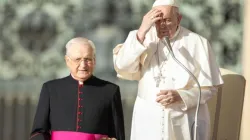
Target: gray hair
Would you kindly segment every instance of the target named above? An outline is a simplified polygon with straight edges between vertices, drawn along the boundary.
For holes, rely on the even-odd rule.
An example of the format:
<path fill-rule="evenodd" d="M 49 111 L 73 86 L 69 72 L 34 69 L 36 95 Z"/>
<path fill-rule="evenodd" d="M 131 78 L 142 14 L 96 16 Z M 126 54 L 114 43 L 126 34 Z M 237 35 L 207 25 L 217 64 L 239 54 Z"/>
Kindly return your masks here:
<path fill-rule="evenodd" d="M 90 40 L 86 38 L 80 37 L 76 37 L 78 38 L 74 38 L 69 41 L 68 42 L 65 47 L 66 49 L 66 55 L 69 55 L 69 48 L 74 44 L 79 44 L 88 45 L 93 49 L 94 57 L 96 56 L 96 49 L 94 43 Z"/>
<path fill-rule="evenodd" d="M 180 15 L 181 14 L 178 7 L 174 7 L 173 10 L 174 14 L 177 13 L 175 14 Z"/>

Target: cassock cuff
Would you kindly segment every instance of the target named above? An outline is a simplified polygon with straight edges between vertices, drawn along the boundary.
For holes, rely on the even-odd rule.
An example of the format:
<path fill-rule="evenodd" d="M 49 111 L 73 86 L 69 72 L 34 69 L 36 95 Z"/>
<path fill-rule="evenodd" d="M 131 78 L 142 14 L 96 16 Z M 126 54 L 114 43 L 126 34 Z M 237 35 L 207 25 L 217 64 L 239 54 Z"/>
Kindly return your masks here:
<path fill-rule="evenodd" d="M 186 111 L 191 108 L 195 106 L 197 103 L 198 102 L 190 99 L 192 98 L 188 97 L 192 95 L 189 95 L 193 93 L 191 93 L 187 90 L 177 90 L 177 91 L 182 99 L 183 103 L 182 101 L 182 105 L 181 103 L 180 106 L 181 110 Z"/>
<path fill-rule="evenodd" d="M 50 135 L 49 134 L 41 133 L 35 133 L 31 135 L 29 140 L 50 140 Z"/>

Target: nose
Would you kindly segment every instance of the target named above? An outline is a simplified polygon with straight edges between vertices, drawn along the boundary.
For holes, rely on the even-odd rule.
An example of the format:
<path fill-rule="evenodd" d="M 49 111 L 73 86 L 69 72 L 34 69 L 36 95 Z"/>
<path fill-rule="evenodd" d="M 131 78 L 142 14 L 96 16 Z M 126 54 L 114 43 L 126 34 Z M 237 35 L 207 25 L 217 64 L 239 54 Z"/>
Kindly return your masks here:
<path fill-rule="evenodd" d="M 165 21 L 161 21 L 160 24 L 160 28 L 163 29 L 169 29 L 170 25 L 171 24 L 169 24 Z"/>
<path fill-rule="evenodd" d="M 161 22 L 160 25 L 160 29 L 167 30 L 171 30 L 171 24 L 170 24 L 166 22 Z"/>
<path fill-rule="evenodd" d="M 86 66 L 87 64 L 86 60 L 85 62 L 84 59 L 81 60 L 79 65 L 82 66 Z"/>
<path fill-rule="evenodd" d="M 162 19 L 160 22 L 160 27 L 163 28 L 167 25 L 166 24 Z"/>

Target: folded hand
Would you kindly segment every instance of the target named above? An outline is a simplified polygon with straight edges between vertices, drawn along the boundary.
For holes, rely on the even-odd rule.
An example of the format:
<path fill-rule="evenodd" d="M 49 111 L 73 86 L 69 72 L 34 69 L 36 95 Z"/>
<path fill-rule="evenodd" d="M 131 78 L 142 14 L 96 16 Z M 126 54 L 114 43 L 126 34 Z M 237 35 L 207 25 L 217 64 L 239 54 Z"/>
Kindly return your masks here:
<path fill-rule="evenodd" d="M 157 102 L 162 104 L 163 106 L 167 107 L 172 104 L 176 102 L 182 101 L 182 99 L 178 92 L 175 90 L 161 90 L 160 93 L 157 94 L 157 96 L 158 96 L 156 100 Z"/>

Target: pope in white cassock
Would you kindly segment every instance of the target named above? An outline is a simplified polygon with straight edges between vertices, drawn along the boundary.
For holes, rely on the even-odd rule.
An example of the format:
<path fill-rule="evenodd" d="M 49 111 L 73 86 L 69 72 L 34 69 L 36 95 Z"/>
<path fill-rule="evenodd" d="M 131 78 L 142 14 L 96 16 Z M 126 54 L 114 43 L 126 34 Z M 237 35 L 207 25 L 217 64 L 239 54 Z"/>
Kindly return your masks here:
<path fill-rule="evenodd" d="M 172 58 L 162 40 L 166 36 L 170 39 L 170 43 L 174 54 L 177 59 L 195 75 L 201 86 L 201 95 L 200 108 L 198 116 L 198 127 L 197 136 L 198 140 L 209 140 L 210 119 L 207 102 L 213 95 L 217 93 L 219 86 L 223 84 L 223 81 L 211 47 L 207 39 L 181 26 L 180 23 L 182 17 L 179 12 L 177 0 L 155 0 L 153 7 L 143 18 L 140 28 L 130 32 L 125 42 L 116 46 L 113 51 L 114 57 L 114 66 L 119 78 L 130 80 L 139 80 L 137 97 L 135 102 L 132 121 L 131 140 L 192 140 L 193 130 L 191 128 L 195 119 L 195 112 L 198 101 L 199 89 L 194 79 Z"/>

